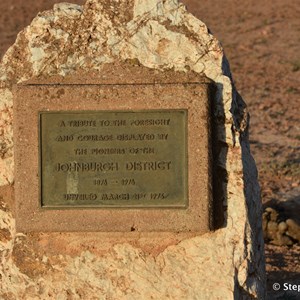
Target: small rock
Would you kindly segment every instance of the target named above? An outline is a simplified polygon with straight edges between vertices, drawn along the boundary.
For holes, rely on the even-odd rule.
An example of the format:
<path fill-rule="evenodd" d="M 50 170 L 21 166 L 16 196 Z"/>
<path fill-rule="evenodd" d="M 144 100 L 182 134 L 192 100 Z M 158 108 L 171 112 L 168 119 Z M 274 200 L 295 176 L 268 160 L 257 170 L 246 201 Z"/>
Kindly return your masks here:
<path fill-rule="evenodd" d="M 268 207 L 264 210 L 267 211 L 270 215 L 270 220 L 275 221 L 277 220 L 278 216 L 278 212 L 274 209 L 270 207 Z"/>
<path fill-rule="evenodd" d="M 277 223 L 273 221 L 269 221 L 267 227 L 267 234 L 268 238 L 274 240 L 272 239 L 276 239 L 276 234 L 278 230 L 278 225 Z"/>
<path fill-rule="evenodd" d="M 279 232 L 284 233 L 286 232 L 288 227 L 286 223 L 285 222 L 281 222 L 278 224 L 278 228 Z"/>
<path fill-rule="evenodd" d="M 300 241 L 300 227 L 294 220 L 290 219 L 288 219 L 287 221 L 286 219 L 286 223 L 288 227 L 288 228 L 286 232 L 287 235 L 298 241 Z"/>
<path fill-rule="evenodd" d="M 293 245 L 293 242 L 288 236 L 284 235 L 278 231 L 276 234 L 276 238 L 272 241 L 272 244 L 280 246 L 285 246 L 285 245 L 289 246 Z"/>

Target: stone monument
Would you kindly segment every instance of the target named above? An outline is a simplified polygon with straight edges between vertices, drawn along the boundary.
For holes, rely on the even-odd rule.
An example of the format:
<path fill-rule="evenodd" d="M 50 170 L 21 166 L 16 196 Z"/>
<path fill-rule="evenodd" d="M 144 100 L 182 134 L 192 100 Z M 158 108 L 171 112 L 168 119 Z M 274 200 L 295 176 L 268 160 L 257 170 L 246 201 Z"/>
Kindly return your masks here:
<path fill-rule="evenodd" d="M 65 3 L 55 5 L 53 10 L 39 14 L 18 36 L 16 43 L 7 51 L 0 66 L 0 154 L 0 197 L 1 297 L 12 299 L 38 298 L 45 299 L 264 299 L 264 267 L 260 196 L 255 164 L 250 153 L 248 139 L 248 116 L 245 104 L 233 85 L 229 67 L 221 46 L 203 23 L 187 12 L 184 6 L 176 1 L 140 0 L 117 1 L 105 0 L 88 0 L 83 7 Z"/>

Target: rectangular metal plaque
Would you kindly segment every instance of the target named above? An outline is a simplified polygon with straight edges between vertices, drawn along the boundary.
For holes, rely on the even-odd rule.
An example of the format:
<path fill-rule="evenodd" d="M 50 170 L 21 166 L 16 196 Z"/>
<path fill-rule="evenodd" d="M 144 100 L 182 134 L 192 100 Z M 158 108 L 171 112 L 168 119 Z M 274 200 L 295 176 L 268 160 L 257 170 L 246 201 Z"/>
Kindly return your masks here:
<path fill-rule="evenodd" d="M 183 109 L 164 110 L 120 111 L 85 111 L 39 112 L 40 144 L 40 174 L 41 182 L 40 186 L 41 204 L 42 208 L 109 207 L 127 208 L 132 207 L 186 207 L 188 203 L 187 171 L 187 110 Z"/>

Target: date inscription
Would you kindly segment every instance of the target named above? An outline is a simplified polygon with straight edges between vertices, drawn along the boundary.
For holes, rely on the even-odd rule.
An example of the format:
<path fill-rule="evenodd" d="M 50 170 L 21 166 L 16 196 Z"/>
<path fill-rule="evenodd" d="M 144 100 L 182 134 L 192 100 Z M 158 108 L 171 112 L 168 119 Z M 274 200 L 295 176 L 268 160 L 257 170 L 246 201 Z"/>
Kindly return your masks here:
<path fill-rule="evenodd" d="M 174 109 L 172 110 L 114 111 L 74 111 L 52 112 L 39 112 L 40 148 L 40 190 L 42 208 L 59 208 L 90 207 L 111 208 L 115 207 L 134 208 L 186 207 L 188 203 L 187 172 L 187 110 Z"/>

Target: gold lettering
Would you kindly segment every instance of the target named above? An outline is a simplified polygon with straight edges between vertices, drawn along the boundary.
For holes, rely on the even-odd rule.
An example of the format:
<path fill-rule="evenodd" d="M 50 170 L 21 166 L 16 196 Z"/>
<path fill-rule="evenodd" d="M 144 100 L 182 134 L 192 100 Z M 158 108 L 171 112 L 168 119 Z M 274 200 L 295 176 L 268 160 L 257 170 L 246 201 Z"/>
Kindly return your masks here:
<path fill-rule="evenodd" d="M 55 140 L 59 142 L 72 141 L 74 140 L 74 136 L 72 135 L 60 135 L 56 137 Z"/>
<path fill-rule="evenodd" d="M 169 126 L 170 124 L 170 119 L 142 119 L 140 120 L 132 120 L 131 122 L 131 126 Z"/>
<path fill-rule="evenodd" d="M 144 141 L 154 140 L 155 139 L 155 135 L 153 134 L 120 134 L 118 135 L 117 136 L 117 140 L 122 141 L 129 141 L 133 140 Z"/>
<path fill-rule="evenodd" d="M 127 124 L 126 125 L 126 120 L 100 120 L 100 126 L 104 127 L 113 126 L 118 126 L 116 127 L 122 126 L 126 126 Z"/>
<path fill-rule="evenodd" d="M 116 194 L 110 193 L 111 194 L 106 193 L 104 194 L 102 194 L 101 199 L 102 200 L 106 201 L 111 200 L 129 200 L 129 195 L 128 193 L 120 194 L 114 193 Z"/>
<path fill-rule="evenodd" d="M 113 139 L 113 135 L 79 135 L 77 139 L 79 141 L 89 142 L 92 141 L 112 141 Z"/>
<path fill-rule="evenodd" d="M 96 121 L 94 120 L 72 120 L 68 122 L 70 127 L 96 127 Z"/>
<path fill-rule="evenodd" d="M 104 162 L 106 163 L 98 162 L 84 162 L 80 163 L 76 162 L 69 162 L 67 163 L 57 163 L 55 169 L 58 172 L 108 172 L 117 171 L 119 170 L 119 166 L 118 162 Z"/>
<path fill-rule="evenodd" d="M 126 148 L 94 148 L 92 149 L 91 150 L 91 154 L 98 155 L 106 155 L 121 154 L 125 154 L 126 152 Z"/>
<path fill-rule="evenodd" d="M 171 166 L 171 161 L 148 161 L 144 162 L 138 161 L 134 161 L 136 162 L 127 162 L 125 165 L 127 171 L 159 171 L 170 170 Z"/>
<path fill-rule="evenodd" d="M 64 194 L 64 199 L 68 201 L 72 201 L 85 200 L 96 200 L 97 198 L 97 194 L 96 194 L 90 193 L 92 194 Z"/>
<path fill-rule="evenodd" d="M 87 149 L 82 149 L 79 148 L 74 150 L 75 151 L 75 155 L 87 155 Z"/>

